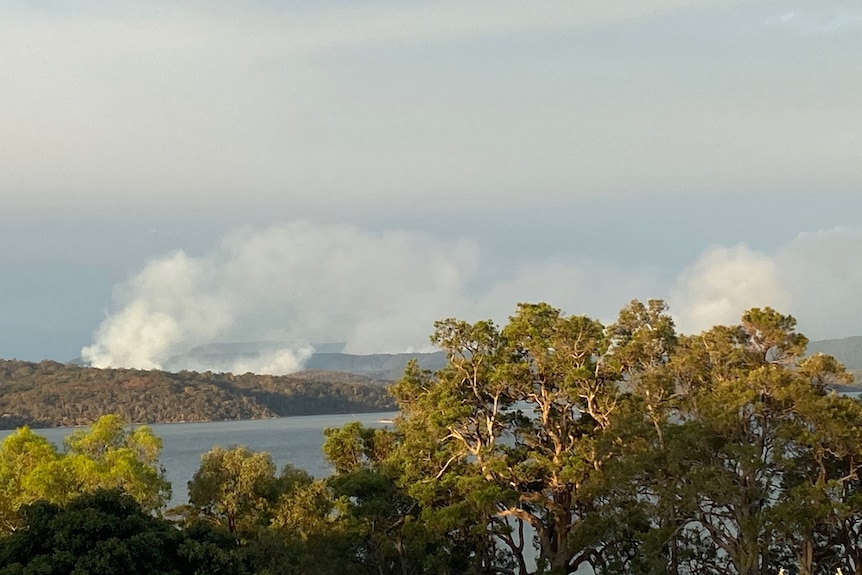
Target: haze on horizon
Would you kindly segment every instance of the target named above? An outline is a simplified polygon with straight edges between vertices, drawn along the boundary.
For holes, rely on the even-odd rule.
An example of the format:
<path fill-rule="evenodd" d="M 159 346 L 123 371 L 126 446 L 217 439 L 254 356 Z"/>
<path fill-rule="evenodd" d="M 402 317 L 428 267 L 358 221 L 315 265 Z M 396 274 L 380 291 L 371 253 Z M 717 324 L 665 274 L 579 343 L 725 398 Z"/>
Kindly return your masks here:
<path fill-rule="evenodd" d="M 344 341 L 348 352 L 426 350 L 433 321 L 446 317 L 505 320 L 519 301 L 546 301 L 566 311 L 610 321 L 630 299 L 665 298 L 685 334 L 736 320 L 745 308 L 769 305 L 798 318 L 800 330 L 814 340 L 862 334 L 862 66 L 862 8 L 849 1 L 646 0 L 577 4 L 467 1 L 459 2 L 220 2 L 5 3 L 0 13 L 0 183 L 0 358 L 69 360 L 81 354 L 100 365 L 153 367 L 200 344 L 222 341 L 296 341 L 276 359 L 284 370 L 307 355 L 309 342 Z"/>

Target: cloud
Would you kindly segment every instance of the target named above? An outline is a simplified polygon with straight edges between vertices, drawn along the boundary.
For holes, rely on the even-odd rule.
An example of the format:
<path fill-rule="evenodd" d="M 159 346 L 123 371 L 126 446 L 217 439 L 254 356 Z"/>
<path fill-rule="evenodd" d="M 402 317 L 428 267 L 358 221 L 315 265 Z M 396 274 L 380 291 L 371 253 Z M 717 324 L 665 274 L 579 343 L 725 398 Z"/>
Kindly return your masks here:
<path fill-rule="evenodd" d="M 123 46 L 143 46 L 148 35 L 151 49 L 179 46 L 194 50 L 217 29 L 231 48 L 237 48 L 237 41 L 255 35 L 254 46 L 298 50 L 320 49 L 373 43 L 426 43 L 481 35 L 561 30 L 655 16 L 697 6 L 734 6 L 734 0 L 651 0 L 648 4 L 638 0 L 616 0 L 598 3 L 574 3 L 563 0 L 550 0 L 539 6 L 519 0 L 439 0 L 417 3 L 378 2 L 332 6 L 320 5 L 305 9 L 295 6 L 278 7 L 240 3 L 187 2 L 180 6 L 175 3 L 153 2 L 138 6 L 132 5 L 94 8 L 89 2 L 70 10 L 30 10 L 25 6 L 9 13 L 9 21 L 20 29 L 22 25 L 47 31 L 78 30 L 98 34 L 111 33 L 111 39 Z M 86 41 L 77 48 L 93 45 Z M 176 34 L 182 27 L 184 34 Z"/>
<path fill-rule="evenodd" d="M 419 43 L 432 42 L 485 35 L 563 30 L 653 16 L 695 6 L 733 4 L 725 0 L 654 0 L 648 3 L 635 0 L 614 1 L 597 3 L 574 3 L 562 0 L 553 0 L 537 5 L 516 0 L 474 0 L 470 1 L 443 1 L 408 4 L 380 4 L 316 11 L 304 15 L 284 14 L 279 18 L 268 22 L 271 31 L 276 27 L 289 32 L 281 35 L 283 42 L 298 48 L 308 49 L 377 42 Z"/>
<path fill-rule="evenodd" d="M 828 67 L 772 43 L 780 33 L 748 35 L 729 25 L 741 16 L 735 1 L 685 0 L 525 3 L 488 1 L 286 5 L 269 3 L 120 3 L 114 8 L 80 1 L 65 9 L 15 10 L 0 22 L 1 108 L 17 112 L 0 116 L 0 192 L 9 212 L 56 210 L 63 215 L 131 209 L 218 211 L 279 208 L 292 216 L 319 218 L 335 210 L 398 205 L 515 201 L 527 192 L 538 201 L 568 202 L 577 197 L 704 194 L 709 190 L 786 189 L 814 184 L 847 190 L 858 184 L 862 126 L 855 69 L 845 45 L 828 47 L 836 57 Z M 761 70 L 751 63 L 775 55 Z"/>

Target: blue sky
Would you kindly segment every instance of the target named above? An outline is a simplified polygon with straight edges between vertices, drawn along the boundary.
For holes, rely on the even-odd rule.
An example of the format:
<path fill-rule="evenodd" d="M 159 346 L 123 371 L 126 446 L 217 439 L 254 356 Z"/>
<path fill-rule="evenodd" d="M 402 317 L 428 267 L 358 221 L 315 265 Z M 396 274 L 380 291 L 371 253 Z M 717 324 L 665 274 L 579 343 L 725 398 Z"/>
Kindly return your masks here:
<path fill-rule="evenodd" d="M 343 341 L 355 352 L 423 349 L 435 318 L 505 319 L 519 301 L 548 301 L 570 313 L 583 313 L 608 321 L 631 298 L 664 297 L 685 333 L 736 320 L 746 307 L 771 305 L 799 317 L 801 330 L 817 339 L 862 334 L 862 176 L 862 8 L 849 1 L 634 0 L 601 2 L 192 2 L 188 3 L 6 2 L 0 14 L 0 181 L 0 357 L 72 359 L 84 348 L 103 365 L 160 366 L 172 355 L 209 341 L 284 340 L 294 352 L 313 342 Z"/>

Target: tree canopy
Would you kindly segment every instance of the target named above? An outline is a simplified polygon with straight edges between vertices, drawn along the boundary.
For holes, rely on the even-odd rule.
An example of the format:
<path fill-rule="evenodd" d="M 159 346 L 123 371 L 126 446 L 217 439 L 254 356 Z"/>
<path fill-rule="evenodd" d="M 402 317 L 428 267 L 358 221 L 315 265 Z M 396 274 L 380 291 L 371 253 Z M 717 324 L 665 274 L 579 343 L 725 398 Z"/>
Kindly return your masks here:
<path fill-rule="evenodd" d="M 522 304 L 502 329 L 489 321 L 470 323 L 454 319 L 437 322 L 432 341 L 448 353 L 449 365 L 434 374 L 411 366 L 393 391 L 401 409 L 391 464 L 400 466 L 397 481 L 424 509 L 444 514 L 448 508 L 483 525 L 483 531 L 510 557 L 490 571 L 530 573 L 530 547 L 535 546 L 539 572 L 573 573 L 586 564 L 599 573 L 736 573 L 743 575 L 776 573 L 779 565 L 798 565 L 799 573 L 862 572 L 858 557 L 859 510 L 857 474 L 862 457 L 862 410 L 856 400 L 829 392 L 826 384 L 848 381 L 842 365 L 828 356 L 803 356 L 807 339 L 795 331 L 795 320 L 770 308 L 748 310 L 738 326 L 719 326 L 695 336 L 678 335 L 663 301 L 631 302 L 608 327 L 586 316 L 568 316 L 546 304 Z"/>
<path fill-rule="evenodd" d="M 56 504 L 64 504 L 79 495 L 101 489 L 121 489 L 131 496 L 147 511 L 160 511 L 170 498 L 171 487 L 157 461 L 163 444 L 145 425 L 130 430 L 124 421 L 116 415 L 105 415 L 87 429 L 75 431 L 65 439 L 65 451 L 59 451 L 54 445 L 25 427 L 6 437 L 0 447 L 0 532 L 13 532 L 20 524 L 19 508 L 40 500 Z"/>

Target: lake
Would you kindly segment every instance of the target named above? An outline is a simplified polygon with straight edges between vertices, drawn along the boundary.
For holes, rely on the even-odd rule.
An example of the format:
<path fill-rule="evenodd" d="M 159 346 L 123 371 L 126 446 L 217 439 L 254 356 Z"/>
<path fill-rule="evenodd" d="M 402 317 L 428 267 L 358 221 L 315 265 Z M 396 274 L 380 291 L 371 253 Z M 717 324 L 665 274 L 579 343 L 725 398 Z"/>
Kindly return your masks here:
<path fill-rule="evenodd" d="M 271 454 L 274 462 L 279 469 L 286 463 L 290 463 L 316 477 L 326 477 L 333 471 L 323 457 L 322 447 L 324 440 L 323 429 L 333 427 L 340 427 L 348 422 L 357 421 L 368 427 L 384 427 L 397 413 L 391 412 L 363 414 L 300 416 L 261 420 L 227 421 L 196 423 L 154 424 L 149 426 L 164 443 L 160 461 L 165 468 L 167 478 L 172 484 L 173 496 L 169 506 L 187 502 L 187 484 L 199 467 L 201 455 L 217 444 L 224 447 L 243 445 L 254 451 L 265 451 Z M 52 428 L 33 430 L 61 447 L 63 441 L 75 428 Z M 12 432 L 11 430 L 0 431 L 0 441 Z"/>

